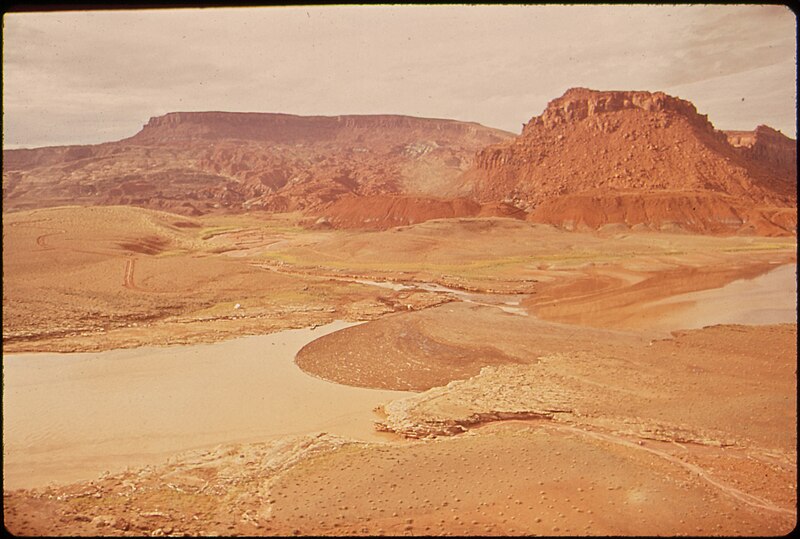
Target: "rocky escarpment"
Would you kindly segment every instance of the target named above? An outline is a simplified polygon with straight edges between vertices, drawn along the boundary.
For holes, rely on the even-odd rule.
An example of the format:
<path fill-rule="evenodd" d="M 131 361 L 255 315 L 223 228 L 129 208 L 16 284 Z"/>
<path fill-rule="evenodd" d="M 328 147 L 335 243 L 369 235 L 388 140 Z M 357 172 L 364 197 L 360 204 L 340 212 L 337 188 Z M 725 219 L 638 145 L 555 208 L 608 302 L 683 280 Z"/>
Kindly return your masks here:
<path fill-rule="evenodd" d="M 797 177 L 797 146 L 796 141 L 782 134 L 781 132 L 764 125 L 760 125 L 753 131 L 725 131 L 729 143 L 738 149 L 744 155 L 765 167 L 771 168 L 778 175 L 784 177 Z"/>
<path fill-rule="evenodd" d="M 161 116 L 153 117 L 145 124 L 140 132 L 128 140 L 132 142 L 166 142 L 185 139 L 221 139 L 268 140 L 286 143 L 307 142 L 351 137 L 355 131 L 357 136 L 368 131 L 371 136 L 381 138 L 391 138 L 393 132 L 400 130 L 433 133 L 445 133 L 458 136 L 476 136 L 488 129 L 479 124 L 443 119 L 422 118 L 399 115 L 363 115 L 307 116 L 273 113 L 199 112 L 174 112 Z"/>
<path fill-rule="evenodd" d="M 476 151 L 489 144 L 510 138 L 511 134 L 474 123 L 393 115 L 335 116 L 330 117 L 264 113 L 178 112 L 152 118 L 137 135 L 120 141 L 90 146 L 60 147 L 25 150 L 4 150 L 3 200 L 5 210 L 26 209 L 67 204 L 89 205 L 122 204 L 193 214 L 215 211 L 238 212 L 259 209 L 269 211 L 312 210 L 344 196 L 401 195 L 439 197 L 452 195 L 455 179 L 469 167 Z"/>
<path fill-rule="evenodd" d="M 489 146 L 477 153 L 475 166 L 461 177 L 465 186 L 479 201 L 504 200 L 529 213 L 532 220 L 568 227 L 577 222 L 592 228 L 611 223 L 660 227 L 669 224 L 701 232 L 739 231 L 742 227 L 757 233 L 793 233 L 797 217 L 786 223 L 786 209 L 796 208 L 796 143 L 770 128 L 759 127 L 750 144 L 734 146 L 726 133 L 717 130 L 690 102 L 658 92 L 596 91 L 576 87 L 549 103 L 542 114 L 529 120 L 518 138 Z M 580 215 L 563 216 L 563 207 L 580 207 Z M 597 208 L 579 202 L 590 195 L 598 201 Z M 770 209 L 749 219 L 753 209 Z M 769 216 L 777 212 L 783 216 L 775 223 Z M 647 212 L 634 209 L 646 206 Z M 572 205 L 570 197 L 578 197 Z"/>
<path fill-rule="evenodd" d="M 699 115 L 693 103 L 670 96 L 662 92 L 632 91 L 598 91 L 582 88 L 574 88 L 569 90 L 561 97 L 551 101 L 542 115 L 532 118 L 523 128 L 523 136 L 542 126 L 549 128 L 568 123 L 580 121 L 590 117 L 596 117 L 604 113 L 611 113 L 625 110 L 642 111 L 653 113 L 671 113 L 683 116 L 700 129 L 713 132 L 713 128 L 705 115 Z M 661 119 L 667 124 L 667 116 L 661 115 Z"/>

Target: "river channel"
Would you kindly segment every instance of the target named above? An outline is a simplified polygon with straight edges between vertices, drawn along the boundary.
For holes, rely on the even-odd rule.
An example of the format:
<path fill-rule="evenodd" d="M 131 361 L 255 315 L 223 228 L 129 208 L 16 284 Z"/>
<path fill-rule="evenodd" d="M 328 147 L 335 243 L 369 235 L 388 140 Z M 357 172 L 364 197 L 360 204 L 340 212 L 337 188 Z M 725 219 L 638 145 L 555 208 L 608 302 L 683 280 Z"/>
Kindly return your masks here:
<path fill-rule="evenodd" d="M 383 439 L 373 429 L 374 406 L 409 394 L 405 392 L 363 389 L 328 382 L 303 373 L 292 360 L 302 346 L 326 334 L 353 325 L 343 321 L 313 329 L 299 329 L 208 344 L 114 350 L 97 353 L 44 353 L 3 355 L 3 404 L 4 488 L 28 487 L 95 477 L 103 472 L 156 463 L 177 452 L 225 443 L 262 441 L 290 435 L 323 432 L 364 440 Z"/>
<path fill-rule="evenodd" d="M 381 440 L 381 435 L 374 432 L 375 406 L 410 394 L 406 392 L 366 389 L 330 383 L 302 372 L 293 361 L 298 351 L 312 340 L 355 324 L 339 321 L 314 329 L 299 329 L 208 344 L 114 350 L 104 352 L 60 354 L 48 353 L 9 354 L 3 356 L 3 444 L 4 488 L 30 487 L 88 479 L 107 471 L 157 463 L 178 452 L 226 443 L 264 441 L 290 435 L 325 432 L 359 440 Z M 672 297 L 664 301 L 675 305 L 675 319 L 663 322 L 685 329 L 720 323 L 766 324 L 797 321 L 796 264 L 783 265 L 754 279 L 735 281 L 724 287 Z M 519 305 L 519 297 L 468 293 L 432 284 L 405 284 L 359 280 L 363 284 L 399 289 L 413 288 L 453 294 L 460 300 L 495 307 L 517 315 L 528 315 Z"/>

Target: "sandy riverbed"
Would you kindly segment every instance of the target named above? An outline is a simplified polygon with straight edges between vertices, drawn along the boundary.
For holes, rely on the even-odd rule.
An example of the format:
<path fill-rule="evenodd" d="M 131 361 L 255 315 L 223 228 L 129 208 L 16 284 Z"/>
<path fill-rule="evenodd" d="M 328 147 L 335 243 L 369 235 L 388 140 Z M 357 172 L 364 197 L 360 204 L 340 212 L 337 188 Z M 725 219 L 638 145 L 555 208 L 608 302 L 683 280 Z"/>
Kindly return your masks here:
<path fill-rule="evenodd" d="M 376 439 L 374 406 L 402 396 L 404 392 L 356 388 L 327 382 L 304 373 L 292 362 L 297 352 L 309 342 L 355 324 L 338 322 L 315 329 L 294 330 L 203 345 L 156 347 L 77 354 L 12 354 L 4 356 L 4 472 L 6 489 L 90 478 L 106 470 L 153 463 L 177 451 L 223 443 L 272 439 L 283 436 L 323 431 L 359 440 Z M 675 296 L 659 303 L 673 307 L 671 313 L 660 320 L 660 328 L 689 329 L 720 323 L 775 323 L 796 321 L 796 265 L 788 263 L 754 279 L 739 280 L 719 288 Z"/>

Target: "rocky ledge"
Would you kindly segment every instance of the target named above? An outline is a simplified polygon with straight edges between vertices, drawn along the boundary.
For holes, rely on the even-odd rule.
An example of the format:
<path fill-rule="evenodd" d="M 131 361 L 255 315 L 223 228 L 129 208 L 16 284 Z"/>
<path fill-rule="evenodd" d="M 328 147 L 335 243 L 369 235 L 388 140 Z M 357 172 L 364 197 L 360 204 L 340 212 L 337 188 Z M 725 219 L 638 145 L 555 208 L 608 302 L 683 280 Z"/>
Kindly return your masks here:
<path fill-rule="evenodd" d="M 606 385 L 569 373 L 572 365 L 601 360 L 582 354 L 558 354 L 541 358 L 537 364 L 493 366 L 484 367 L 477 376 L 464 380 L 453 381 L 446 385 L 385 404 L 376 410 L 385 416 L 384 420 L 376 423 L 376 430 L 395 433 L 407 438 L 417 439 L 456 435 L 487 423 L 508 420 L 545 420 L 586 430 L 599 430 L 644 439 L 696 444 L 720 447 L 738 445 L 739 441 L 722 432 L 711 432 L 689 424 L 679 425 L 618 412 L 612 404 L 621 400 L 635 401 L 637 397 L 630 391 L 616 386 Z"/>
<path fill-rule="evenodd" d="M 474 136 L 484 132 L 496 132 L 498 140 L 511 134 L 485 127 L 479 124 L 445 119 L 423 118 L 399 115 L 363 115 L 307 116 L 279 113 L 205 111 L 201 112 L 173 112 L 160 116 L 150 118 L 139 133 L 129 140 L 137 142 L 166 141 L 182 138 L 220 138 L 292 141 L 299 138 L 317 139 L 330 137 L 337 132 L 354 130 L 407 131 L 424 131 L 428 133 L 449 133 L 461 136 Z"/>
<path fill-rule="evenodd" d="M 642 110 L 648 112 L 670 112 L 680 114 L 692 119 L 698 124 L 711 126 L 706 115 L 699 115 L 695 107 L 691 102 L 667 95 L 663 92 L 635 91 L 599 91 L 583 88 L 572 88 L 562 96 L 549 102 L 542 115 L 532 118 L 530 122 L 523 127 L 523 135 L 529 130 L 541 125 L 549 127 L 564 123 L 579 121 L 599 114 L 627 110 Z"/>

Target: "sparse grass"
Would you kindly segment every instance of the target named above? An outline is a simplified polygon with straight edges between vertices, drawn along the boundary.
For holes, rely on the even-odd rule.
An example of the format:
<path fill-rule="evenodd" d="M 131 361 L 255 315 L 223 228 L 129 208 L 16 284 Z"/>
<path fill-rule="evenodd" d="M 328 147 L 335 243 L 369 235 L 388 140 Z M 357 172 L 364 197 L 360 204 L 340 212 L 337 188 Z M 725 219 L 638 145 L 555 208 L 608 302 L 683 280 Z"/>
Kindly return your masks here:
<path fill-rule="evenodd" d="M 236 226 L 217 226 L 213 227 L 209 227 L 203 228 L 200 232 L 200 238 L 203 240 L 207 240 L 219 235 L 227 233 L 240 231 L 244 229 Z"/>
<path fill-rule="evenodd" d="M 194 250 L 180 247 L 182 248 L 178 248 L 168 249 L 163 251 L 153 256 L 159 258 L 166 258 L 180 256 L 187 256 L 195 252 Z"/>
<path fill-rule="evenodd" d="M 214 317 L 233 315 L 239 311 L 233 308 L 237 302 L 234 300 L 221 302 L 216 304 L 187 314 L 193 318 Z"/>
<path fill-rule="evenodd" d="M 254 258 L 259 259 L 267 259 L 271 261 L 278 262 L 282 262 L 288 265 L 295 265 L 312 264 L 309 262 L 301 262 L 297 256 L 290 255 L 286 253 L 277 251 L 270 251 L 266 252 L 263 252 L 259 254 Z"/>
<path fill-rule="evenodd" d="M 349 253 L 347 248 L 337 252 L 326 246 L 319 252 L 315 246 L 303 247 L 287 247 L 283 250 L 263 252 L 258 255 L 261 260 L 284 263 L 287 267 L 318 268 L 323 271 L 343 271 L 355 273 L 395 273 L 444 274 L 469 279 L 498 278 L 535 269 L 537 264 L 545 264 L 554 269 L 568 269 L 590 264 L 602 265 L 660 257 L 680 258 L 715 253 L 719 255 L 754 252 L 778 252 L 796 249 L 796 241 L 786 242 L 773 239 L 762 241 L 752 238 L 720 238 L 704 237 L 698 238 L 668 235 L 658 235 L 626 238 L 625 244 L 610 242 L 591 242 L 581 247 L 582 235 L 570 236 L 565 233 L 552 240 L 534 244 L 527 253 L 492 256 L 475 250 L 474 257 L 446 241 L 433 253 L 430 249 L 418 254 L 411 251 L 405 259 L 396 255 L 388 245 L 383 253 L 379 251 L 369 255 L 365 252 Z M 453 254 L 447 257 L 452 248 Z"/>
<path fill-rule="evenodd" d="M 458 263 L 404 262 L 387 261 L 377 262 L 369 262 L 350 259 L 345 261 L 312 259 L 284 252 L 273 252 L 263 253 L 258 256 L 274 261 L 279 261 L 289 266 L 315 266 L 335 270 L 404 272 L 436 272 L 467 276 L 543 262 L 565 266 L 581 264 L 588 262 L 604 263 L 653 254 L 652 252 L 642 253 L 638 252 L 608 253 L 590 251 L 574 253 L 553 253 L 471 260 Z M 664 251 L 655 254 L 671 255 L 684 254 L 680 251 Z"/>
<path fill-rule="evenodd" d="M 268 230 L 270 233 L 283 234 L 296 234 L 298 235 L 311 233 L 313 231 L 302 227 L 298 225 L 296 225 L 268 222 L 264 222 L 260 228 Z"/>
<path fill-rule="evenodd" d="M 295 307 L 303 305 L 321 306 L 325 303 L 325 298 L 357 293 L 372 289 L 366 285 L 354 283 L 336 282 L 332 284 L 324 283 L 315 283 L 304 290 L 300 288 L 283 288 L 269 291 L 268 295 L 252 295 L 231 293 L 229 298 L 189 313 L 191 317 L 245 316 L 249 314 L 262 311 L 266 309 L 272 311 L 287 307 Z M 234 309 L 237 303 L 241 304 L 241 309 Z"/>
<path fill-rule="evenodd" d="M 756 244 L 724 248 L 723 251 L 731 253 L 736 252 L 768 251 L 797 251 L 797 243 L 790 244 L 786 243 L 758 243 Z"/>

